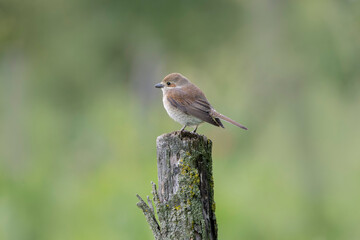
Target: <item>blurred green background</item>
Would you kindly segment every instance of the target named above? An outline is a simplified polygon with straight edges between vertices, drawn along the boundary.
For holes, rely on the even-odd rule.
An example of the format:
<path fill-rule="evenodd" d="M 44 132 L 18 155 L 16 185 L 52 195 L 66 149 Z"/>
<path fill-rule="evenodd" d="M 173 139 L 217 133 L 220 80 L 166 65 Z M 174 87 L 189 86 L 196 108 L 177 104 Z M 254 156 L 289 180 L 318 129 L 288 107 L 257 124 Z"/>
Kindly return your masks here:
<path fill-rule="evenodd" d="M 155 139 L 160 134 L 180 129 L 180 125 L 169 118 L 162 106 L 161 91 L 152 87 L 170 72 L 180 72 L 201 88 L 216 109 L 247 126 L 250 131 L 244 131 L 226 123 L 225 130 L 208 125 L 201 126 L 199 132 L 213 140 L 213 150 L 216 210 L 220 239 L 360 239 L 360 1 L 353 0 L 251 1 L 150 1 L 36 0 L 32 1 L 9 0 L 0 2 L 0 240 L 154 239 L 140 209 L 136 207 L 136 192 L 145 197 L 151 193 L 150 181 L 157 179 Z"/>

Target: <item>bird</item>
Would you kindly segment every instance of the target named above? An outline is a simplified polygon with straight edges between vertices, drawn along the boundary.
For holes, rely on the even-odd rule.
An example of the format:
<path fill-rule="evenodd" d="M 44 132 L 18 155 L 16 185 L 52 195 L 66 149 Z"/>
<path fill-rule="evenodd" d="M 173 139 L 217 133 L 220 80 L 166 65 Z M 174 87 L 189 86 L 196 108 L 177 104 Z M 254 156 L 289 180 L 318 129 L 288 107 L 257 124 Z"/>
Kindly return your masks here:
<path fill-rule="evenodd" d="M 180 73 L 171 73 L 164 78 L 161 82 L 155 85 L 155 88 L 161 88 L 163 95 L 163 105 L 170 117 L 177 122 L 183 125 L 180 131 L 183 132 L 187 126 L 191 127 L 196 126 L 192 133 L 196 133 L 198 127 L 201 123 L 206 122 L 218 127 L 225 128 L 221 120 L 224 120 L 232 124 L 245 130 L 247 130 L 247 128 L 241 124 L 218 112 L 211 106 L 205 95 L 199 88 Z"/>

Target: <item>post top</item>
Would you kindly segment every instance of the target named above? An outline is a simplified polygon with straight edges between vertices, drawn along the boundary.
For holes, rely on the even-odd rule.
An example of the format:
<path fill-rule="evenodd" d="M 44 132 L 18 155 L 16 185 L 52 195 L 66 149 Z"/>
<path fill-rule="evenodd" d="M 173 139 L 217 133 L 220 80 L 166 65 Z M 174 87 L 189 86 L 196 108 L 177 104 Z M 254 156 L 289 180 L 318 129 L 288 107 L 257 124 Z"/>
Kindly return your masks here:
<path fill-rule="evenodd" d="M 204 135 L 187 131 L 173 131 L 175 132 L 167 133 L 163 134 L 157 137 L 157 142 L 164 139 L 175 138 L 179 138 L 182 140 L 202 140 L 206 142 L 208 141 L 208 138 Z"/>

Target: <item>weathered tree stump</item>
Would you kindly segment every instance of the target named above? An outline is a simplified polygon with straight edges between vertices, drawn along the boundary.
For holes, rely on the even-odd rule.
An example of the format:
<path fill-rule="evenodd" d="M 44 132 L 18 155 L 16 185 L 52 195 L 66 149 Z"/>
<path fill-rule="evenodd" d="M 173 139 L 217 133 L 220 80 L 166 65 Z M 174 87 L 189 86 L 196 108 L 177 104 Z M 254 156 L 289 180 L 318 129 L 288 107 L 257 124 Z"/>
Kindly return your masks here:
<path fill-rule="evenodd" d="M 156 185 L 152 183 L 153 188 L 152 192 L 158 218 L 156 220 L 153 204 L 149 197 L 147 197 L 148 205 L 137 195 L 140 201 L 136 205 L 142 209 L 156 240 L 192 239 L 201 240 L 209 239 L 213 240 L 217 239 L 217 227 L 215 213 L 215 205 L 213 187 L 211 148 L 213 143 L 204 136 L 185 131 L 181 132 L 177 131 L 172 133 L 162 135 L 157 138 L 157 154 L 159 191 L 157 191 Z"/>

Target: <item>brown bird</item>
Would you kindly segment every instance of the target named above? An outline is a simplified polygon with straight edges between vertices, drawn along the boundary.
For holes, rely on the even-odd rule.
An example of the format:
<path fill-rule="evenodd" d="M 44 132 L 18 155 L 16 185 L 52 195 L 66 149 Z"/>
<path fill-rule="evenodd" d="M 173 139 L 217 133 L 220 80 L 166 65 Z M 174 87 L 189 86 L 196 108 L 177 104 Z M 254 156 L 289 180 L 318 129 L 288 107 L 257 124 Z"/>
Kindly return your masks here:
<path fill-rule="evenodd" d="M 188 126 L 195 126 L 194 132 L 196 132 L 199 125 L 204 122 L 207 122 L 218 127 L 224 127 L 220 119 L 224 120 L 247 131 L 246 127 L 223 115 L 217 112 L 210 104 L 202 91 L 185 77 L 178 73 L 171 73 L 164 78 L 162 82 L 155 85 L 156 88 L 161 88 L 163 93 L 163 104 L 169 116 L 176 121 L 183 125 L 182 131 Z"/>

